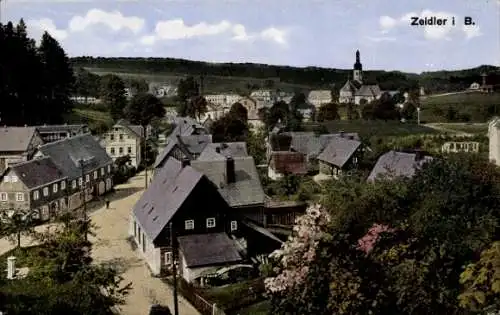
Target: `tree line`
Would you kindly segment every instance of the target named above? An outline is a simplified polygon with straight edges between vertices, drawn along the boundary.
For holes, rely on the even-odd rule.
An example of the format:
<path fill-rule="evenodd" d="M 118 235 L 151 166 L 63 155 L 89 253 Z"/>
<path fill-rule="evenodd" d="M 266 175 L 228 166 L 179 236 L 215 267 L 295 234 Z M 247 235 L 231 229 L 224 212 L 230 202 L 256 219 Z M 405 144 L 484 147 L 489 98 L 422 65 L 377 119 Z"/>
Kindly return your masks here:
<path fill-rule="evenodd" d="M 70 100 L 70 95 L 74 82 L 74 78 L 72 68 L 64 51 L 57 41 L 46 32 L 42 36 L 38 45 L 35 40 L 28 37 L 25 21 L 21 20 L 15 26 L 11 21 L 6 24 L 0 24 L 0 45 L 1 49 L 0 58 L 0 118 L 2 124 L 13 125 L 30 125 L 62 123 L 65 114 L 71 110 L 72 104 Z"/>
<path fill-rule="evenodd" d="M 244 63 L 230 63 L 212 64 L 204 62 L 170 58 L 109 58 L 84 56 L 70 59 L 74 67 L 84 67 L 124 71 L 140 73 L 173 73 L 197 76 L 203 75 L 210 76 L 225 76 L 267 79 L 274 79 L 289 83 L 306 85 L 312 88 L 319 87 L 327 87 L 333 85 L 338 88 L 342 87 L 352 70 L 333 69 L 314 67 L 301 68 L 297 67 Z M 423 86 L 427 91 L 438 92 L 455 91 L 469 87 L 472 82 L 481 82 L 481 72 L 491 73 L 490 84 L 500 84 L 500 76 L 498 72 L 498 67 L 488 66 L 481 66 L 470 69 L 441 72 L 425 72 L 421 74 L 407 73 L 396 71 L 364 71 L 364 76 L 367 83 L 378 83 L 383 90 L 406 90 L 417 85 Z"/>

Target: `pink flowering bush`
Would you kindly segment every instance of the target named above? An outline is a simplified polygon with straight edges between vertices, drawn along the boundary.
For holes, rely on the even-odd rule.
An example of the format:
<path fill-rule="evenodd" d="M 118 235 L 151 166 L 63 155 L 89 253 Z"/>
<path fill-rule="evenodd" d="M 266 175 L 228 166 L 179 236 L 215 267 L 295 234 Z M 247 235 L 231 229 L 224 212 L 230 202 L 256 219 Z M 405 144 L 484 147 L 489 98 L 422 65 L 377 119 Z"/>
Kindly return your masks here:
<path fill-rule="evenodd" d="M 387 225 L 383 225 L 375 223 L 373 225 L 363 237 L 358 240 L 358 249 L 364 252 L 368 255 L 373 249 L 380 237 L 380 234 L 384 232 L 394 232 L 394 229 L 389 228 Z"/>
<path fill-rule="evenodd" d="M 318 242 L 324 234 L 327 225 L 330 221 L 330 215 L 319 205 L 312 205 L 307 209 L 305 214 L 297 218 L 294 228 L 294 234 L 284 243 L 280 249 L 272 253 L 269 257 L 278 265 L 274 270 L 278 276 L 265 279 L 266 290 L 272 293 L 281 292 L 303 282 L 308 274 L 309 268 L 309 264 L 314 261 L 316 254 L 316 249 Z"/>

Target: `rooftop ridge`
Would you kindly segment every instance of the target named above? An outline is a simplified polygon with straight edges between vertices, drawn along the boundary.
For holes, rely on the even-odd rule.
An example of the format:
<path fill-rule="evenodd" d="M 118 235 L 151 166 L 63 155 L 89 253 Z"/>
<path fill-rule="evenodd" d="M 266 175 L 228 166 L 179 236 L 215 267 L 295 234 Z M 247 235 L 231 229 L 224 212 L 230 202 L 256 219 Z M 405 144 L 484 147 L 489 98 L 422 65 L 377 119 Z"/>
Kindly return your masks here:
<path fill-rule="evenodd" d="M 80 134 L 70 137 L 62 139 L 57 140 L 52 142 L 41 145 L 39 148 L 44 148 L 56 145 L 57 144 L 67 141 L 71 141 L 75 139 L 82 138 L 88 136 L 92 136 L 90 132 L 82 134 Z"/>

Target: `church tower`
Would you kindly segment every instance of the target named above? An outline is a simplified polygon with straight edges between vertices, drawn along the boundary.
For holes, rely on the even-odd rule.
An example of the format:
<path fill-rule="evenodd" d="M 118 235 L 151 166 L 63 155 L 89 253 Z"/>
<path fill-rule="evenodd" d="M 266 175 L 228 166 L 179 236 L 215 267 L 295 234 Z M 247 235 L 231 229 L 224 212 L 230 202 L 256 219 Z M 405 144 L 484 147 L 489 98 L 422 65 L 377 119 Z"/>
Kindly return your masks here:
<path fill-rule="evenodd" d="M 362 65 L 360 61 L 360 54 L 359 50 L 356 50 L 356 61 L 354 65 L 353 74 L 353 79 L 357 81 L 362 84 Z"/>

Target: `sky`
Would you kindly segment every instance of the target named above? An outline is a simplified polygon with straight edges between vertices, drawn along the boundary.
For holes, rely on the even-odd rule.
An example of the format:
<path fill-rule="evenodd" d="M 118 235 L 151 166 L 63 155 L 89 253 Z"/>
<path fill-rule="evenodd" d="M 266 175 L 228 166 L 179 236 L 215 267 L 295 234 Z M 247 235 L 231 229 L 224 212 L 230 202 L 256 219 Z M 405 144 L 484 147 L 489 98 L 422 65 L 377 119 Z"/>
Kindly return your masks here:
<path fill-rule="evenodd" d="M 397 70 L 409 72 L 461 69 L 487 64 L 500 66 L 500 0 L 264 0 L 1 0 L 1 21 L 24 19 L 28 25 L 29 34 L 37 40 L 45 30 L 60 41 L 68 56 L 167 57 L 216 62 L 246 62 L 298 66 L 316 66 L 332 68 L 351 69 L 355 60 L 355 51 L 359 49 L 364 70 Z M 449 25 L 453 16 L 456 24 L 443 26 L 410 26 L 412 16 L 447 18 Z M 464 25 L 464 16 L 470 16 L 476 25 Z"/>

